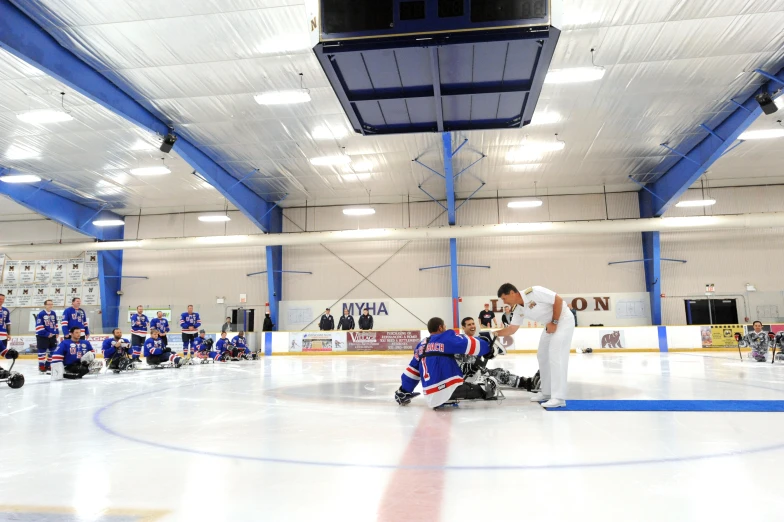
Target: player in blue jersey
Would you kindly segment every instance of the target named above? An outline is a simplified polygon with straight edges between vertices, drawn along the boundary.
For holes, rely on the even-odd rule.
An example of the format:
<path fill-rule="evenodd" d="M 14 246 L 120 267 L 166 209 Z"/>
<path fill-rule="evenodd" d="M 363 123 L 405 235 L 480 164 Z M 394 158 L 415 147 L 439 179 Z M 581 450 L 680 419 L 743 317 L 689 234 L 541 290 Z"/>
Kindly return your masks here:
<path fill-rule="evenodd" d="M 233 347 L 231 342 L 227 336 L 227 332 L 221 332 L 220 338 L 215 345 L 215 350 L 218 354 L 218 361 L 226 361 L 230 360 L 232 355 L 231 351 Z"/>
<path fill-rule="evenodd" d="M 200 359 L 202 364 L 213 362 L 218 362 L 220 356 L 219 352 L 215 350 L 214 341 L 210 338 L 206 338 L 206 333 L 203 329 L 199 331 L 199 335 L 195 339 L 193 348 L 195 356 Z"/>
<path fill-rule="evenodd" d="M 146 339 L 149 325 L 149 318 L 142 312 L 144 311 L 143 306 L 140 305 L 136 307 L 137 313 L 131 315 L 131 344 L 133 352 L 132 356 L 135 362 L 140 362 L 141 351 Z"/>
<path fill-rule="evenodd" d="M 122 332 L 120 328 L 115 328 L 112 332 L 112 336 L 104 340 L 102 344 L 102 351 L 108 369 L 113 370 L 117 373 L 124 370 L 128 369 L 132 363 L 131 356 L 132 352 L 130 342 L 128 339 L 122 337 Z"/>
<path fill-rule="evenodd" d="M 150 329 L 157 329 L 164 348 L 168 347 L 168 340 L 167 335 L 170 330 L 169 322 L 164 316 L 163 311 L 158 311 L 155 318 L 152 319 L 150 323 Z"/>
<path fill-rule="evenodd" d="M 144 355 L 148 364 L 152 366 L 156 366 L 165 363 L 171 363 L 174 367 L 179 368 L 182 364 L 182 358 L 174 353 L 169 348 L 165 347 L 157 329 L 151 329 L 150 334 L 151 337 L 146 340 L 144 346 Z"/>
<path fill-rule="evenodd" d="M 464 382 L 464 377 L 454 355 L 494 356 L 505 352 L 500 344 L 491 345 L 483 339 L 456 334 L 453 330 L 446 329 L 444 322 L 441 318 L 435 317 L 428 321 L 429 337 L 418 344 L 414 351 L 414 356 L 401 377 L 402 385 L 395 393 L 395 399 L 401 405 L 407 405 L 417 394 L 413 390 L 421 382 L 425 400 L 430 407 L 436 408 L 448 401 L 481 399 L 494 400 L 502 397 L 498 390 L 498 383 L 494 378 L 488 377 L 484 385 Z"/>
<path fill-rule="evenodd" d="M 57 348 L 58 342 L 59 324 L 56 314 L 53 310 L 53 300 L 46 300 L 44 304 L 45 309 L 40 311 L 36 317 L 36 339 L 38 356 L 39 372 L 46 373 L 50 371 L 51 359 L 51 353 Z"/>
<path fill-rule="evenodd" d="M 74 328 L 78 328 L 81 333 L 81 339 L 84 339 L 90 335 L 89 328 L 88 319 L 85 311 L 80 308 L 81 304 L 81 298 L 73 298 L 71 307 L 65 309 L 63 315 L 61 323 L 63 338 L 69 338 L 71 329 Z"/>
<path fill-rule="evenodd" d="M 233 347 L 232 350 L 232 359 L 237 360 L 242 359 L 249 360 L 253 359 L 253 355 L 247 344 L 244 331 L 240 331 L 238 335 L 233 337 L 231 341 Z"/>
<path fill-rule="evenodd" d="M 199 314 L 193 311 L 193 305 L 188 305 L 187 312 L 181 314 L 179 322 L 182 334 L 183 353 L 188 361 L 191 356 L 191 347 L 195 353 L 195 342 L 198 335 L 201 322 Z"/>
<path fill-rule="evenodd" d="M 69 338 L 62 341 L 52 355 L 52 378 L 80 379 L 89 373 L 93 372 L 101 366 L 99 361 L 95 361 L 95 355 L 94 350 L 89 341 L 81 339 L 82 332 L 79 328 L 73 327 L 69 332 Z"/>

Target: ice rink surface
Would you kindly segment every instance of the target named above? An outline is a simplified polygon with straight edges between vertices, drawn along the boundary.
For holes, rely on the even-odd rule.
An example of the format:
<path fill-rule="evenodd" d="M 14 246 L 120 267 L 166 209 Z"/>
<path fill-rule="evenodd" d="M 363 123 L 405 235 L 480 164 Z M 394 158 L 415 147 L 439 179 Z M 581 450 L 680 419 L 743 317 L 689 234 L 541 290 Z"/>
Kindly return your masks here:
<path fill-rule="evenodd" d="M 548 521 L 783 520 L 784 500 L 779 493 L 784 465 L 784 415 L 774 413 L 627 412 L 548 412 L 528 401 L 529 393 L 507 389 L 505 402 L 462 403 L 459 408 L 436 412 L 426 408 L 421 398 L 402 408 L 393 399 L 407 356 L 299 356 L 161 370 L 142 370 L 132 374 L 87 376 L 83 380 L 52 383 L 37 374 L 36 361 L 21 360 L 15 369 L 25 372 L 28 382 L 20 391 L 0 386 L 0 520 L 33 521 L 298 521 L 347 520 L 355 521 L 544 520 Z M 593 354 L 570 356 L 570 398 L 583 399 L 784 399 L 784 366 L 743 362 L 731 353 L 661 354 Z M 529 377 L 537 370 L 535 355 L 509 356 L 492 363 Z"/>

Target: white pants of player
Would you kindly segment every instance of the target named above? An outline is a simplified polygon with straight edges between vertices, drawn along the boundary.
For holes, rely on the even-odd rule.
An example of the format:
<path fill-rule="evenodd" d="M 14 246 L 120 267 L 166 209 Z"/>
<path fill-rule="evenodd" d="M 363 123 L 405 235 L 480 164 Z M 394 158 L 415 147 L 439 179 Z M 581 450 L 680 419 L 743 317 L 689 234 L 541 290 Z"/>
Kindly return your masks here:
<path fill-rule="evenodd" d="M 568 384 L 567 378 L 570 349 L 575 327 L 574 317 L 564 303 L 556 332 L 552 334 L 543 331 L 540 338 L 537 355 L 539 365 L 541 382 L 540 386 L 542 395 L 555 399 L 566 400 Z"/>

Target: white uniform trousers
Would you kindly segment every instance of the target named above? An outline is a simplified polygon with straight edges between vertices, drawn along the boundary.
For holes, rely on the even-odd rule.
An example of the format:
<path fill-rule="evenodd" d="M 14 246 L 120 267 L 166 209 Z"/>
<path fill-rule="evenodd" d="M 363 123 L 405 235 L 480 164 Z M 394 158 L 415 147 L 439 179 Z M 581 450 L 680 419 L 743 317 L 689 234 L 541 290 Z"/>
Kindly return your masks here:
<path fill-rule="evenodd" d="M 568 384 L 567 378 L 568 370 L 568 363 L 572 339 L 575 327 L 574 316 L 564 303 L 556 332 L 549 335 L 546 330 L 542 332 L 538 347 L 537 357 L 539 365 L 541 382 L 541 392 L 544 396 L 562 400 L 566 400 Z"/>

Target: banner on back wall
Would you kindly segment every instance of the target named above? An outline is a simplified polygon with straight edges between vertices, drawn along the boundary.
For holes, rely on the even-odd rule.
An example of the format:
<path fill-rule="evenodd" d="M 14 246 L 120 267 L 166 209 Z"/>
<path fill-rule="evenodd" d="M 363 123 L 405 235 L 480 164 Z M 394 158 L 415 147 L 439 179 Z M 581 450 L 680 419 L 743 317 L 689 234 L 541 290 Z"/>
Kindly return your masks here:
<path fill-rule="evenodd" d="M 36 262 L 35 282 L 41 284 L 47 284 L 51 282 L 52 265 L 51 260 L 40 260 Z"/>
<path fill-rule="evenodd" d="M 33 260 L 24 260 L 19 262 L 20 264 L 18 269 L 20 270 L 19 277 L 20 284 L 26 285 L 35 283 L 35 275 L 36 271 L 37 261 Z"/>
<path fill-rule="evenodd" d="M 4 265 L 3 276 L 3 281 L 4 285 L 9 286 L 14 286 L 18 285 L 20 281 L 19 274 L 19 262 L 17 261 L 6 260 Z"/>
<path fill-rule="evenodd" d="M 737 342 L 735 339 L 735 332 L 745 336 L 744 325 L 713 325 L 711 326 L 701 326 L 700 328 L 702 343 L 702 347 L 707 348 L 711 347 L 722 348 L 737 347 Z"/>
<path fill-rule="evenodd" d="M 347 333 L 347 351 L 403 351 L 412 352 L 421 339 L 421 334 L 419 330 L 413 330 L 409 331 L 351 331 Z"/>
<path fill-rule="evenodd" d="M 54 259 L 51 270 L 52 271 L 51 278 L 51 283 L 64 286 L 67 280 L 66 272 L 66 268 L 68 263 L 68 259 Z"/>

